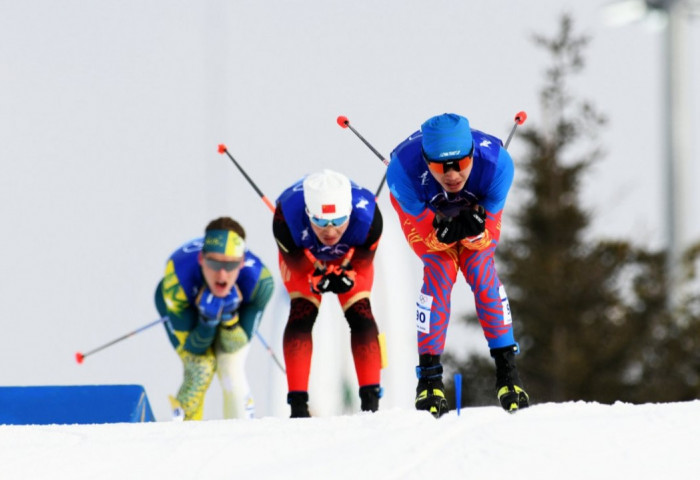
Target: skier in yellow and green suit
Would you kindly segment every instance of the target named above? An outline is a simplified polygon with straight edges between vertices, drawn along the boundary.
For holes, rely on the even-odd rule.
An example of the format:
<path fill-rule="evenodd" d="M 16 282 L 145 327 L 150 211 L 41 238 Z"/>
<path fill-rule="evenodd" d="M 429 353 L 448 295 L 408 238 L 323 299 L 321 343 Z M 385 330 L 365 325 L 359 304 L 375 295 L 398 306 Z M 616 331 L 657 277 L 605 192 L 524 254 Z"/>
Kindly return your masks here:
<path fill-rule="evenodd" d="M 206 392 L 216 371 L 220 380 L 224 397 L 224 418 L 253 418 L 254 404 L 244 369 L 251 339 L 258 327 L 265 307 L 273 292 L 273 280 L 269 271 L 259 258 L 246 248 L 244 228 L 230 217 L 221 217 L 210 222 L 205 229 L 205 236 L 190 241 L 178 248 L 168 259 L 165 274 L 155 292 L 155 304 L 160 315 L 169 317 L 165 323 L 167 334 L 184 367 L 184 379 L 176 397 L 172 399 L 174 416 L 188 420 L 201 420 Z"/>

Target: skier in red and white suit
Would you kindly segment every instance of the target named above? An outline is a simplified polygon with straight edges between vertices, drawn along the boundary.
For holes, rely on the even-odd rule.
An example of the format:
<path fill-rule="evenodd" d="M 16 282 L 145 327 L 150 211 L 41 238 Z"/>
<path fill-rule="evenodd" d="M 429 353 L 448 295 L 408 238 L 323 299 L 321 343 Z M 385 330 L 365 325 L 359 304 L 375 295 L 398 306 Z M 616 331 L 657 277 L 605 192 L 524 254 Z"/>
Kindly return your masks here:
<path fill-rule="evenodd" d="M 288 384 L 288 402 L 291 407 L 291 417 L 308 417 L 308 386 L 312 353 L 312 330 L 324 292 L 336 294 L 351 331 L 351 346 L 359 387 L 362 411 L 376 411 L 382 391 L 380 387 L 381 352 L 377 325 L 373 316 L 369 299 L 374 275 L 373 259 L 382 231 L 382 218 L 373 195 L 369 190 L 359 187 L 342 174 L 328 170 L 306 176 L 284 191 L 278 199 L 273 221 L 273 231 L 278 245 L 280 271 L 291 300 L 290 312 L 284 334 L 283 345 Z"/>

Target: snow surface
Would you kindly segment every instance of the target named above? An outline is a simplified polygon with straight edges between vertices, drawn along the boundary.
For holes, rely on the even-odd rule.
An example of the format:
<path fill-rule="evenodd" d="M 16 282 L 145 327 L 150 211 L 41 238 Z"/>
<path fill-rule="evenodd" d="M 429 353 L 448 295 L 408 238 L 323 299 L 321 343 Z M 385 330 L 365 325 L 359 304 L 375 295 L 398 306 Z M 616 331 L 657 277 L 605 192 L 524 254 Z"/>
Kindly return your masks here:
<path fill-rule="evenodd" d="M 23 426 L 0 426 L 0 478 L 25 479 L 212 479 L 227 478 L 256 479 L 453 479 L 458 478 L 481 479 L 656 479 L 697 478 L 700 462 L 695 442 L 700 435 L 700 400 L 682 403 L 633 405 L 618 403 L 611 405 L 580 402 L 539 404 L 511 416 L 497 407 L 481 407 L 452 412 L 437 421 L 426 413 L 397 407 L 380 412 L 306 419 L 270 417 L 252 420 L 214 420 L 199 422 L 162 422 L 139 424 Z"/>

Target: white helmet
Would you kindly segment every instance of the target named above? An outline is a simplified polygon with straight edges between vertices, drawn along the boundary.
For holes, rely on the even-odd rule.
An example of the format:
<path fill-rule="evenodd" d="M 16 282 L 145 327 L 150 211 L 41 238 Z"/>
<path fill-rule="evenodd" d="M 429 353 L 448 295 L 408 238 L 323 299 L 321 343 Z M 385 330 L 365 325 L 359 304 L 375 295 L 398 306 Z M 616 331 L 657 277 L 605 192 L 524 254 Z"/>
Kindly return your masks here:
<path fill-rule="evenodd" d="M 311 174 L 306 177 L 303 182 L 303 187 L 304 199 L 307 211 L 311 215 L 318 218 L 330 220 L 350 215 L 352 208 L 352 203 L 351 182 L 347 177 L 339 173 L 324 168 L 323 171 Z"/>

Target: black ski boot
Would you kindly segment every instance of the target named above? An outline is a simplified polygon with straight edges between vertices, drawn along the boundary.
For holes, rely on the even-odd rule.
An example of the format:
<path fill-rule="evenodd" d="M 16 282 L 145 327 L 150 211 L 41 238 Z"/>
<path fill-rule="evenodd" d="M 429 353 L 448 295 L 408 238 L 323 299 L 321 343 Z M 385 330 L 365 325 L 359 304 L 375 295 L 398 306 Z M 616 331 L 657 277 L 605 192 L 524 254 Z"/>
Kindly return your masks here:
<path fill-rule="evenodd" d="M 295 391 L 293 392 L 289 392 L 287 398 L 287 402 L 291 407 L 291 414 L 290 418 L 306 418 L 311 417 L 308 408 L 308 401 L 309 397 L 307 392 L 299 391 Z"/>
<path fill-rule="evenodd" d="M 511 413 L 529 406 L 529 397 L 523 388 L 515 363 L 515 354 L 517 350 L 517 345 L 489 350 L 496 364 L 496 390 L 499 401 L 503 409 Z"/>
<path fill-rule="evenodd" d="M 369 385 L 360 387 L 359 394 L 361 401 L 361 411 L 367 411 L 375 412 L 378 410 L 379 400 L 381 398 L 383 391 L 379 385 Z"/>
<path fill-rule="evenodd" d="M 417 410 L 424 410 L 429 411 L 436 419 L 448 412 L 449 408 L 444 393 L 445 389 L 442 379 L 443 368 L 440 363 L 440 355 L 433 355 L 425 354 L 419 356 L 419 366 L 415 367 L 418 380 L 416 392 L 415 406 Z"/>

